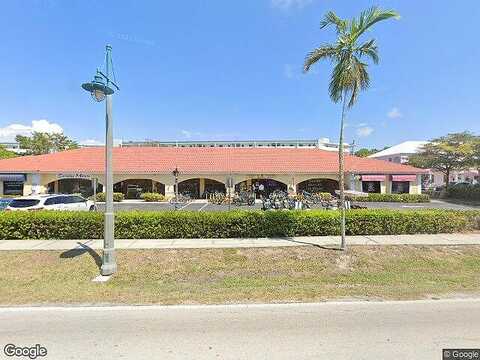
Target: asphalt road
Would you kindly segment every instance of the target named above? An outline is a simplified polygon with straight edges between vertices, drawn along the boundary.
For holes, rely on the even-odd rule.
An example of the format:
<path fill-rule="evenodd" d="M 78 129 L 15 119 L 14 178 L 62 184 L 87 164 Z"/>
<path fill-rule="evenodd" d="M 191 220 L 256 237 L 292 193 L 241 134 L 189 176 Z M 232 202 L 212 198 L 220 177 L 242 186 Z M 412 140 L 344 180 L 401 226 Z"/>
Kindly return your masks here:
<path fill-rule="evenodd" d="M 403 203 L 384 203 L 386 202 L 357 203 L 357 204 L 368 208 L 413 210 L 418 209 L 454 209 L 458 210 L 479 209 L 479 207 L 474 207 L 444 202 L 436 200 L 433 200 L 429 203 L 413 203 L 409 204 Z M 123 202 L 114 204 L 115 210 L 122 210 L 126 211 L 139 210 L 151 210 L 160 211 L 173 210 L 174 206 L 168 203 L 150 203 L 125 201 Z M 228 205 L 217 205 L 204 202 L 192 202 L 184 204 L 178 204 L 178 210 L 201 211 L 224 211 L 228 210 Z M 261 209 L 261 204 L 258 203 L 253 206 L 231 206 L 231 209 Z M 104 205 L 99 203 L 99 210 L 104 210 Z"/>
<path fill-rule="evenodd" d="M 296 304 L 288 305 L 139 307 L 0 309 L 0 345 L 2 349 L 9 343 L 24 347 L 39 344 L 47 349 L 47 359 L 197 359 L 296 359 L 365 359 L 440 360 L 443 348 L 480 348 L 480 300 L 433 301 L 416 302 Z"/>

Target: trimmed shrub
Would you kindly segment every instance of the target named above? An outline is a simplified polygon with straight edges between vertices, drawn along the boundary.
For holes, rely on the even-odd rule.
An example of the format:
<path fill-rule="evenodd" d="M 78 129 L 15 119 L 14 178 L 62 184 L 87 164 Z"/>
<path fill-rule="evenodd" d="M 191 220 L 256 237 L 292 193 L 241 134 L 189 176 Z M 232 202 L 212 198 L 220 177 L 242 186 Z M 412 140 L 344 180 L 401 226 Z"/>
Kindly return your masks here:
<path fill-rule="evenodd" d="M 142 193 L 141 196 L 142 199 L 147 202 L 161 202 L 165 201 L 165 196 L 159 193 L 153 193 L 145 192 L 147 193 Z"/>
<path fill-rule="evenodd" d="M 325 192 L 321 192 L 313 194 L 323 201 L 330 201 L 334 199 L 333 195 L 331 193 Z"/>
<path fill-rule="evenodd" d="M 429 202 L 430 198 L 428 194 L 389 194 L 369 193 L 368 196 L 347 196 L 349 200 L 353 201 L 362 202 L 390 202 L 413 203 L 422 203 Z"/>
<path fill-rule="evenodd" d="M 447 197 L 456 199 L 460 199 L 472 201 L 480 201 L 480 184 L 473 185 L 463 184 L 455 185 L 450 186 L 447 192 Z"/>
<path fill-rule="evenodd" d="M 214 238 L 251 237 L 335 235 L 340 234 L 340 212 L 320 210 L 308 211 L 285 211 L 271 212 L 234 210 L 229 212 L 189 212 L 185 211 L 139 212 L 118 212 L 115 219 L 115 237 L 144 239 L 161 238 Z M 402 210 L 366 209 L 347 211 L 346 225 L 347 235 L 407 234 L 424 233 L 446 233 L 467 231 L 480 228 L 480 211 L 428 210 Z M 103 239 L 103 214 L 96 212 L 60 212 L 52 211 L 22 212 L 0 212 L 0 239 Z"/>
<path fill-rule="evenodd" d="M 114 192 L 113 195 L 113 201 L 116 202 L 120 202 L 124 200 L 124 194 L 122 193 Z M 96 194 L 96 201 L 101 202 L 105 202 L 105 193 L 101 192 Z M 93 199 L 93 195 L 91 198 Z"/>

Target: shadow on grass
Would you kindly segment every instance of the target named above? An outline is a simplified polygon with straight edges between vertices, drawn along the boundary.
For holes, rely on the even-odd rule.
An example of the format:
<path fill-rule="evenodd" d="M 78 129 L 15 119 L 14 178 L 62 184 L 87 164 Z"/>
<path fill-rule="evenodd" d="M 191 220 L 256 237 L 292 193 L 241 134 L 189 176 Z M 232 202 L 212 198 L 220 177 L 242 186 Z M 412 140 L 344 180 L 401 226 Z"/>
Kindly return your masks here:
<path fill-rule="evenodd" d="M 88 253 L 94 260 L 98 268 L 100 269 L 102 265 L 102 259 L 100 255 L 94 250 L 88 246 L 80 242 L 77 242 L 77 244 L 82 247 L 68 250 L 60 254 L 60 258 L 64 259 L 65 258 L 74 258 L 78 256 L 80 256 L 86 253 Z"/>
<path fill-rule="evenodd" d="M 321 249 L 333 251 L 344 251 L 338 246 L 327 246 L 321 245 L 314 243 L 306 241 L 302 241 L 296 240 L 290 237 L 280 237 L 280 239 L 288 241 L 294 243 L 300 244 L 307 245 Z"/>

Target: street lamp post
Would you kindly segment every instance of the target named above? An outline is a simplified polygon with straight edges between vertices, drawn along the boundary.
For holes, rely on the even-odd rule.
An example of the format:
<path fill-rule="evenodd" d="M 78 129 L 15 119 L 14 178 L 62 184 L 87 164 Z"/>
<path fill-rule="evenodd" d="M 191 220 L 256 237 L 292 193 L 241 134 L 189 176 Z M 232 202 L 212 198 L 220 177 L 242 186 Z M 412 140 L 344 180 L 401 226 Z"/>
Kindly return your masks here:
<path fill-rule="evenodd" d="M 174 177 L 175 181 L 175 196 L 174 209 L 177 210 L 178 198 L 178 179 L 179 171 L 177 167 L 173 170 L 173 172 L 172 173 Z"/>
<path fill-rule="evenodd" d="M 116 272 L 117 266 L 115 257 L 114 238 L 114 220 L 113 197 L 113 163 L 112 159 L 113 145 L 113 135 L 112 102 L 111 95 L 115 92 L 113 88 L 120 90 L 110 76 L 110 71 L 114 76 L 111 54 L 112 47 L 107 44 L 106 49 L 105 65 L 106 75 L 98 70 L 92 82 L 82 84 L 82 88 L 90 93 L 95 101 L 100 102 L 105 100 L 106 106 L 106 115 L 105 119 L 106 123 L 105 154 L 105 180 L 106 206 L 104 216 L 104 244 L 101 270 L 101 274 L 105 276 L 111 275 Z"/>

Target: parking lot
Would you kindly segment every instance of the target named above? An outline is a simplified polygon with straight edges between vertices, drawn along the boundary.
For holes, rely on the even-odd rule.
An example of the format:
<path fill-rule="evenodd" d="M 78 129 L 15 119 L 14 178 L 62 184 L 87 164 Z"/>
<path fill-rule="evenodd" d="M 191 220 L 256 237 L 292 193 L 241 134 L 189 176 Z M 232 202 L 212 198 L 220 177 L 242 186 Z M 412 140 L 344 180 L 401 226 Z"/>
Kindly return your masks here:
<path fill-rule="evenodd" d="M 385 203 L 387 202 L 355 203 L 355 204 L 369 208 L 386 209 L 418 210 L 419 209 L 444 209 L 463 210 L 480 209 L 477 207 L 449 203 L 437 200 L 433 200 L 429 203 Z M 147 202 L 126 200 L 119 203 L 114 203 L 114 207 L 116 211 L 131 211 L 135 210 L 152 211 L 171 211 L 175 209 L 174 205 L 164 202 Z M 229 205 L 221 205 L 211 204 L 203 200 L 198 200 L 187 203 L 177 205 L 177 210 L 192 211 L 228 211 Z M 261 209 L 262 204 L 258 202 L 252 206 L 237 206 L 231 205 L 229 209 L 236 210 L 246 210 Z M 98 207 L 101 212 L 104 208 L 104 203 L 99 203 Z M 317 205 L 318 209 L 322 206 Z"/>

